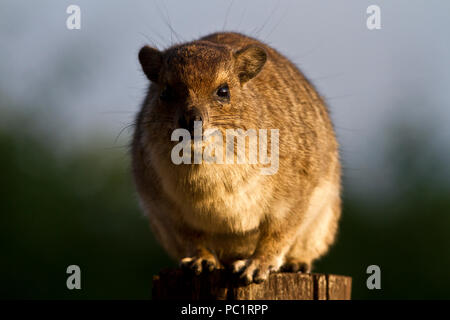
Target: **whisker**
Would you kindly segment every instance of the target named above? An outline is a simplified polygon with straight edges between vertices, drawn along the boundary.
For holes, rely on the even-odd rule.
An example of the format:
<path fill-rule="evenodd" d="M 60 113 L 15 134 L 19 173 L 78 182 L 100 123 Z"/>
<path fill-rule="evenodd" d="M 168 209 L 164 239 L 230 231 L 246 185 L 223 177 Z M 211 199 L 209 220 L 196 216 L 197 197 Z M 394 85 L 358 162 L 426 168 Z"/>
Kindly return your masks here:
<path fill-rule="evenodd" d="M 275 31 L 282 21 L 285 21 L 285 19 L 288 13 L 289 13 L 292 6 L 292 2 L 291 1 L 284 11 L 282 15 L 278 21 L 270 31 L 264 38 L 265 42 L 269 38 L 274 31 Z"/>
<path fill-rule="evenodd" d="M 135 124 L 134 122 L 132 123 L 127 125 L 119 131 L 119 132 L 114 141 L 114 144 L 116 144 L 122 133 L 126 130 L 136 125 Z"/>
<path fill-rule="evenodd" d="M 100 114 L 133 114 L 136 112 L 132 111 L 102 111 L 104 112 L 100 112 Z"/>
<path fill-rule="evenodd" d="M 112 150 L 119 149 L 128 148 L 131 146 L 128 144 L 125 145 L 115 146 L 101 148 L 104 150 Z"/>
<path fill-rule="evenodd" d="M 162 11 L 157 2 L 155 4 L 160 14 L 160 16 L 163 20 L 163 21 L 169 29 L 171 33 L 170 35 L 171 39 L 171 45 L 175 44 L 174 43 L 173 40 L 173 36 L 174 34 L 178 42 L 184 42 L 184 39 L 176 32 L 172 26 L 172 25 L 169 13 L 166 5 L 162 1 L 162 7 L 163 5 L 164 12 Z"/>
<path fill-rule="evenodd" d="M 229 5 L 228 6 L 225 16 L 225 19 L 222 29 L 224 32 L 227 23 L 228 17 L 229 14 L 232 6 L 234 2 L 234 0 L 231 0 Z"/>
<path fill-rule="evenodd" d="M 233 115 L 211 115 L 210 118 L 212 119 L 216 118 L 219 119 L 230 118 L 237 119 L 240 117 L 237 115 L 231 114 Z"/>
<path fill-rule="evenodd" d="M 155 48 L 156 48 L 160 47 L 156 41 L 154 39 L 147 35 L 142 32 L 137 32 L 142 36 Z"/>
<path fill-rule="evenodd" d="M 273 16 L 274 14 L 277 10 L 280 5 L 280 0 L 278 0 L 278 2 L 274 6 L 271 11 L 269 15 L 265 20 L 263 24 L 260 28 L 256 29 L 256 35 L 258 38 L 261 31 L 265 28 L 269 21 Z"/>
<path fill-rule="evenodd" d="M 248 7 L 245 7 L 243 13 L 241 17 L 241 19 L 237 27 L 236 26 L 236 30 L 239 30 L 241 26 L 247 11 Z"/>
<path fill-rule="evenodd" d="M 356 96 L 352 94 L 344 94 L 342 95 L 326 97 L 325 98 L 326 101 L 329 101 L 337 99 L 342 99 L 354 97 Z"/>

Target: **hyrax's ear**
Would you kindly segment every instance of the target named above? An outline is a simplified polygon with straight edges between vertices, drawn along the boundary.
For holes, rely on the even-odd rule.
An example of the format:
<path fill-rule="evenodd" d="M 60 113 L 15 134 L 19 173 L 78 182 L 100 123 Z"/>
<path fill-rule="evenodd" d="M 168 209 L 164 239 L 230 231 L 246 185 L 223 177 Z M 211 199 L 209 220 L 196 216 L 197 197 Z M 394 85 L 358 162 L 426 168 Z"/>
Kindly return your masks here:
<path fill-rule="evenodd" d="M 148 79 L 153 82 L 157 82 L 159 74 L 162 64 L 162 54 L 158 49 L 152 48 L 148 46 L 144 46 L 140 51 L 138 57 L 143 70 Z"/>
<path fill-rule="evenodd" d="M 239 50 L 234 54 L 235 60 L 236 71 L 242 84 L 246 82 L 256 76 L 261 70 L 265 63 L 267 59 L 267 55 L 264 49 L 256 45 L 249 45 Z"/>

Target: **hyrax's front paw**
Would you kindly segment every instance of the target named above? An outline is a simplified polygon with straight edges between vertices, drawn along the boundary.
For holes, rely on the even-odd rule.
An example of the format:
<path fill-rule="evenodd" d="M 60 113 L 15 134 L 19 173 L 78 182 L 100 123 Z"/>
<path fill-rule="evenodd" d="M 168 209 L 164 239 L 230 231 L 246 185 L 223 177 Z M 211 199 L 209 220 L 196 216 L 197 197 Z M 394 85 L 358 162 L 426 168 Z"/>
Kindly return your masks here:
<path fill-rule="evenodd" d="M 293 260 L 289 260 L 281 267 L 281 271 L 286 272 L 290 272 L 297 273 L 295 272 L 306 273 L 310 273 L 311 271 L 311 263 L 307 263 L 302 261 Z"/>
<path fill-rule="evenodd" d="M 207 255 L 188 257 L 181 259 L 180 264 L 182 268 L 191 270 L 197 275 L 201 274 L 201 273 L 206 271 L 210 272 L 216 269 L 222 268 L 221 267 L 220 263 L 213 254 L 207 254 Z"/>
<path fill-rule="evenodd" d="M 276 265 L 270 261 L 262 258 L 254 258 L 246 260 L 239 260 L 235 261 L 232 265 L 232 269 L 233 273 L 240 274 L 240 278 L 243 283 L 247 285 L 251 283 L 260 283 L 268 279 L 270 272 L 277 271 Z"/>

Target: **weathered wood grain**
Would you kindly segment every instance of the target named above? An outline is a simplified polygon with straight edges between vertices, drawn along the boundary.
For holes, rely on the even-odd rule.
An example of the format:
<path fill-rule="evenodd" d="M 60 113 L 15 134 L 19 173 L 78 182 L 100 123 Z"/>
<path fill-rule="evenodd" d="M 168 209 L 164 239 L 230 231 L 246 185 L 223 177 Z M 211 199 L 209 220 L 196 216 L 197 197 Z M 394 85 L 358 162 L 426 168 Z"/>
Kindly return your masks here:
<path fill-rule="evenodd" d="M 153 299 L 166 300 L 284 300 L 351 300 L 351 277 L 326 274 L 280 273 L 271 274 L 267 282 L 242 286 L 235 278 L 226 271 L 218 270 L 197 276 L 178 269 L 168 269 L 161 271 L 159 275 L 153 277 Z"/>

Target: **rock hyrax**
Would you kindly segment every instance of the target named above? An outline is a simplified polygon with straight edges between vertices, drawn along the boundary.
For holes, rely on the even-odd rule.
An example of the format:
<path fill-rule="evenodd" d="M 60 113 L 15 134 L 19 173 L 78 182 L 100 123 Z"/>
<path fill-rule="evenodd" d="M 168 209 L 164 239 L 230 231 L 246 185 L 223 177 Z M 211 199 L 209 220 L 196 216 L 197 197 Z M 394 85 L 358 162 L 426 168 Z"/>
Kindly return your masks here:
<path fill-rule="evenodd" d="M 139 60 L 150 83 L 148 93 L 137 117 L 132 147 L 133 174 L 143 209 L 149 217 L 151 227 L 156 237 L 171 256 L 198 273 L 228 266 L 247 283 L 264 281 L 270 272 L 280 270 L 309 272 L 313 261 L 325 253 L 334 240 L 340 215 L 340 166 L 337 143 L 328 111 L 322 99 L 311 84 L 292 62 L 264 43 L 238 33 L 215 33 L 194 41 L 173 46 L 163 51 L 146 46 L 139 51 Z M 229 164 L 209 163 L 175 164 L 171 156 L 173 148 L 179 142 L 171 140 L 174 129 L 183 128 L 192 133 L 196 120 L 201 121 L 202 129 L 214 128 L 225 134 L 226 129 L 279 129 L 279 161 L 276 174 L 262 174 L 261 169 L 268 164 L 254 163 Z"/>

